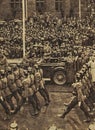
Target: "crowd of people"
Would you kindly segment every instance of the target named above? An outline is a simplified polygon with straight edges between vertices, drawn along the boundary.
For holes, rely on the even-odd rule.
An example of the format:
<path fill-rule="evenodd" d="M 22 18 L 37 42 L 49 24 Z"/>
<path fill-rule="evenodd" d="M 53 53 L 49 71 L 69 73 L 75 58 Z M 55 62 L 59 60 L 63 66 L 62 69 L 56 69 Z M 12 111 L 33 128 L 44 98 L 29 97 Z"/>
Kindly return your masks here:
<path fill-rule="evenodd" d="M 88 107 L 92 111 L 94 107 L 93 102 L 95 102 L 95 92 L 88 64 L 86 64 L 90 59 L 90 57 L 93 53 L 95 49 L 94 43 L 95 39 L 95 17 L 91 16 L 81 20 L 74 18 L 69 18 L 65 21 L 63 18 L 53 17 L 49 14 L 44 15 L 34 15 L 26 21 L 26 59 L 23 59 L 23 63 L 15 65 L 11 65 L 7 63 L 7 59 L 3 56 L 5 55 L 8 59 L 21 58 L 23 54 L 22 33 L 22 21 L 13 20 L 1 23 L 0 24 L 0 50 L 3 54 L 0 55 L 0 102 L 5 111 L 5 113 L 9 116 L 18 112 L 23 104 L 27 101 L 33 106 L 34 112 L 32 115 L 38 115 L 41 109 L 40 102 L 37 96 L 38 91 L 45 100 L 45 105 L 48 106 L 50 101 L 49 95 L 44 83 L 43 76 L 43 70 L 36 64 L 34 59 L 40 58 L 45 62 L 50 62 L 50 58 L 53 57 L 62 58 L 63 56 L 64 61 L 70 62 L 69 67 L 71 63 L 71 61 L 76 64 L 74 65 L 75 72 L 78 71 L 75 78 L 75 83 L 73 84 L 75 97 L 68 106 L 66 110 L 61 117 L 64 118 L 76 104 L 82 109 L 86 116 L 88 121 L 90 121 L 90 116 L 88 111 Z M 31 60 L 27 61 L 29 57 Z M 25 62 L 29 64 L 22 64 Z"/>
<path fill-rule="evenodd" d="M 32 17 L 27 20 L 26 21 L 26 52 L 30 57 L 35 55 L 36 52 L 36 56 L 42 55 L 46 52 L 48 48 L 46 50 L 46 45 L 47 43 L 50 49 L 51 49 L 51 53 L 55 52 L 57 50 L 60 52 L 63 45 L 64 44 L 70 44 L 71 46 L 82 45 L 89 45 L 94 44 L 95 34 L 95 18 L 94 16 L 90 17 L 87 17 L 81 20 L 80 20 L 76 18 L 69 18 L 66 20 L 62 19 L 64 18 L 53 17 L 51 14 L 39 15 L 34 14 L 33 17 Z M 10 20 L 12 21 L 2 22 L 0 25 L 0 39 L 1 37 L 0 44 L 0 48 L 8 58 L 18 58 L 22 57 L 23 52 L 22 38 L 22 21 L 18 20 Z M 36 49 L 37 47 L 41 49 Z"/>

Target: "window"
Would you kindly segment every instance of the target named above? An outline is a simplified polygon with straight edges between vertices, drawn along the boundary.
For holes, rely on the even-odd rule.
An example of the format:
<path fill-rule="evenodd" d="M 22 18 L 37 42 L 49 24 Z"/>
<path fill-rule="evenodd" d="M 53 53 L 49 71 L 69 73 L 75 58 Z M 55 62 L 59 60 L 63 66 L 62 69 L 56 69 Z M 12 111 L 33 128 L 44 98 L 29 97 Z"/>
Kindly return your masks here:
<path fill-rule="evenodd" d="M 36 0 L 36 10 L 41 13 L 43 13 L 45 10 L 45 0 Z"/>
<path fill-rule="evenodd" d="M 63 0 L 55 0 L 55 7 L 56 11 L 60 12 L 61 10 L 62 12 L 63 4 Z"/>
<path fill-rule="evenodd" d="M 22 0 L 11 0 L 11 1 L 10 5 L 11 3 L 11 8 L 15 10 L 21 10 L 22 6 Z"/>

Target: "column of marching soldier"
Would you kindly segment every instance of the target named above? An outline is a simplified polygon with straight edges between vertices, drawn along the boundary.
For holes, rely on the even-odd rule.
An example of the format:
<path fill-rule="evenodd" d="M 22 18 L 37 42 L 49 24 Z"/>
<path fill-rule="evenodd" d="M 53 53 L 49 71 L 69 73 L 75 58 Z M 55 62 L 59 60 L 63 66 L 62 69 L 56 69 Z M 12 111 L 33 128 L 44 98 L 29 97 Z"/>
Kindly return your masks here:
<path fill-rule="evenodd" d="M 19 65 L 7 65 L 9 66 L 5 69 L 7 70 L 1 70 L 0 73 L 0 102 L 7 116 L 3 119 L 9 119 L 10 115 L 15 114 L 19 111 L 22 105 L 27 101 L 31 104 L 32 104 L 34 111 L 32 115 L 34 116 L 39 114 L 41 107 L 40 102 L 37 95 L 37 92 L 39 92 L 42 97 L 43 97 L 45 101 L 45 105 L 48 106 L 50 101 L 48 92 L 44 84 L 43 76 L 43 72 L 42 69 L 39 68 L 37 64 L 32 64 L 32 66 L 28 67 L 29 66 Z"/>
<path fill-rule="evenodd" d="M 65 117 L 77 104 L 79 107 L 84 113 L 86 117 L 86 120 L 83 121 L 88 122 L 90 122 L 93 116 L 94 112 L 95 95 L 95 88 L 94 84 L 95 85 L 92 81 L 92 76 L 90 72 L 90 67 L 89 63 L 85 63 L 87 64 L 83 65 L 80 71 L 76 73 L 75 78 L 75 82 L 72 84 L 73 88 L 73 96 L 74 96 L 72 100 L 69 104 L 66 104 L 67 108 L 66 106 L 66 110 L 64 110 L 63 114 L 59 117 L 64 118 L 65 118 Z"/>

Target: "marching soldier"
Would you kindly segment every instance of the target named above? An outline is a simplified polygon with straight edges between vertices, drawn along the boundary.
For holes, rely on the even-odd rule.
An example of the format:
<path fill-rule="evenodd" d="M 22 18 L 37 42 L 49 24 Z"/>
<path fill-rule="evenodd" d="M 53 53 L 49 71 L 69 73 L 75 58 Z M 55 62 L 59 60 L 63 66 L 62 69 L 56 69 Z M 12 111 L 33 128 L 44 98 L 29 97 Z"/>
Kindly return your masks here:
<path fill-rule="evenodd" d="M 68 85 L 72 84 L 74 81 L 74 60 L 72 56 L 68 56 L 68 59 L 66 63 L 66 69 L 68 74 L 67 75 L 67 81 Z M 71 68 L 72 68 L 72 69 L 71 70 Z"/>
<path fill-rule="evenodd" d="M 17 93 L 18 89 L 15 83 L 15 78 L 13 72 L 12 73 L 12 68 L 10 67 L 9 66 L 7 71 L 9 72 L 7 74 L 8 86 L 12 94 L 12 98 L 13 96 L 16 100 L 17 105 L 19 105 L 19 100 L 20 102 L 19 98 L 18 91 Z"/>
<path fill-rule="evenodd" d="M 90 85 L 86 76 L 86 74 L 85 74 L 82 79 L 83 88 L 82 89 L 83 94 L 87 96 L 86 97 L 85 101 L 87 105 L 90 109 L 90 111 L 92 111 L 94 106 L 93 105 L 92 99 L 90 97 Z"/>
<path fill-rule="evenodd" d="M 9 89 L 7 93 L 7 86 L 6 86 L 2 83 L 6 81 L 3 81 L 2 73 L 4 77 L 4 71 L 3 71 L 1 72 L 0 73 L 1 78 L 0 83 L 0 103 L 4 109 L 5 113 L 6 113 L 7 117 L 3 118 L 6 119 L 8 118 L 8 115 L 12 114 L 10 112 L 10 107 L 6 99 L 10 99 L 8 97 L 10 94 Z M 2 80 L 2 81 L 1 82 L 1 80 Z"/>
<path fill-rule="evenodd" d="M 16 85 L 18 89 L 18 94 L 19 92 L 20 97 L 22 97 L 22 83 L 20 79 L 20 72 L 17 66 L 15 64 L 13 67 L 13 72 L 15 80 Z"/>
<path fill-rule="evenodd" d="M 73 108 L 74 108 L 77 104 L 84 113 L 87 119 L 86 122 L 89 122 L 91 120 L 90 117 L 90 116 L 87 110 L 87 106 L 85 102 L 85 97 L 87 96 L 83 95 L 82 90 L 81 76 L 78 72 L 76 76 L 76 81 L 73 85 L 75 94 L 76 95 L 71 102 L 67 107 L 67 108 L 63 114 L 62 114 L 61 118 L 65 118 L 65 117 L 72 109 Z"/>
<path fill-rule="evenodd" d="M 2 91 L 1 91 L 4 99 L 6 100 L 9 105 L 11 110 L 9 111 L 12 112 L 14 111 L 14 105 L 12 101 L 12 97 L 11 99 L 12 95 L 12 94 L 9 88 L 8 87 L 8 81 L 6 77 L 6 75 L 3 69 L 1 72 L 1 77 L 2 87 Z"/>
<path fill-rule="evenodd" d="M 40 110 L 41 109 L 40 102 L 36 94 L 37 92 L 37 91 L 34 81 L 34 76 L 32 70 L 32 68 L 30 67 L 28 67 L 28 71 L 31 82 L 31 86 L 33 91 L 33 95 L 37 108 L 37 110 Z"/>
<path fill-rule="evenodd" d="M 50 100 L 48 91 L 47 90 L 44 84 L 43 75 L 43 70 L 39 68 L 37 64 L 35 64 L 34 67 L 34 76 L 35 84 L 36 88 L 44 99 L 45 100 L 45 104 L 46 106 L 49 105 Z"/>
<path fill-rule="evenodd" d="M 94 85 L 92 81 L 91 75 L 88 69 L 86 72 L 87 82 L 89 86 L 89 90 L 90 90 L 89 96 L 93 103 L 94 101 L 95 103 L 95 90 Z"/>
<path fill-rule="evenodd" d="M 31 85 L 33 85 L 32 82 L 33 84 L 33 80 L 32 76 L 30 80 L 30 78 L 27 71 L 25 71 L 25 78 L 22 82 L 24 90 L 23 93 L 23 97 L 29 101 L 29 103 L 31 103 L 33 107 L 34 111 L 33 117 L 34 115 L 38 115 L 39 113 L 37 109 L 37 105 L 35 101 L 33 94 L 34 95 L 33 87 L 35 87 Z"/>

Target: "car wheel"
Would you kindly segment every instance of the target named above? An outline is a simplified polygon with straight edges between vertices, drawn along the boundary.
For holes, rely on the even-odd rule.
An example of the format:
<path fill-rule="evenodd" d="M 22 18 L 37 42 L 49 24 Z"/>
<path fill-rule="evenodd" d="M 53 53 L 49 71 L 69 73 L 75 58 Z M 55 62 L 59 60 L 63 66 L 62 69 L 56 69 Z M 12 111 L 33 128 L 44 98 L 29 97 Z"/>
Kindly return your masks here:
<path fill-rule="evenodd" d="M 58 70 L 56 71 L 55 71 L 52 78 L 53 78 L 53 82 L 58 85 L 62 85 L 66 83 L 66 76 L 64 71 L 62 70 Z"/>

